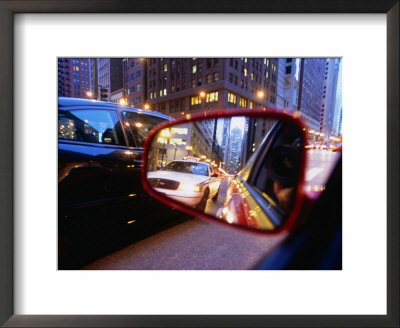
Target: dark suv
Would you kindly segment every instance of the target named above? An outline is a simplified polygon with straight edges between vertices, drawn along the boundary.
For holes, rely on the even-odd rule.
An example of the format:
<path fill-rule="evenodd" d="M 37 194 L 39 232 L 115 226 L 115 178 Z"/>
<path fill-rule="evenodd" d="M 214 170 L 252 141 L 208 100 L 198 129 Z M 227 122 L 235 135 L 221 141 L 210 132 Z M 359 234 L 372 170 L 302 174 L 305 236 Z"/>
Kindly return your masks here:
<path fill-rule="evenodd" d="M 146 137 L 151 129 L 160 123 L 173 118 L 162 114 L 106 102 L 69 98 L 59 98 L 58 103 L 58 208 L 59 268 L 62 268 L 68 253 L 78 240 L 82 241 L 100 233 L 117 234 L 121 229 L 126 230 L 140 223 L 154 224 L 158 218 L 166 218 L 172 215 L 172 209 L 151 198 L 143 189 L 140 176 L 142 149 Z"/>

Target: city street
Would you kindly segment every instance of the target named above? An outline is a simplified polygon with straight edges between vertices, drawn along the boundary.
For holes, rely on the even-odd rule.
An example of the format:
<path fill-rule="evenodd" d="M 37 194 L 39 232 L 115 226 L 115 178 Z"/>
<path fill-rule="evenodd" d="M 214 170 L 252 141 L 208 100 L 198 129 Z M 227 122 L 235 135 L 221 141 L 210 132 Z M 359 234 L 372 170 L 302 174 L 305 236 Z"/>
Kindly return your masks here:
<path fill-rule="evenodd" d="M 306 150 L 308 164 L 306 172 L 306 182 L 308 186 L 324 186 L 336 162 L 339 158 L 341 156 L 341 152 L 333 152 L 326 150 L 317 149 L 313 150 Z"/>
<path fill-rule="evenodd" d="M 87 270 L 111 270 L 126 269 L 147 270 L 151 269 L 178 270 L 188 270 L 192 269 L 201 270 L 217 270 L 250 269 L 286 236 L 282 235 L 276 236 L 263 236 L 241 231 L 198 219 L 189 219 L 141 240 L 102 258 L 84 267 Z M 306 173 L 307 184 L 311 186 L 323 186 L 339 156 L 340 152 L 332 152 L 324 150 L 311 150 L 307 152 L 309 167 Z M 212 213 L 222 206 L 222 200 L 220 196 L 215 203 L 209 199 L 206 210 Z M 221 194 L 225 194 L 228 182 L 223 180 Z"/>

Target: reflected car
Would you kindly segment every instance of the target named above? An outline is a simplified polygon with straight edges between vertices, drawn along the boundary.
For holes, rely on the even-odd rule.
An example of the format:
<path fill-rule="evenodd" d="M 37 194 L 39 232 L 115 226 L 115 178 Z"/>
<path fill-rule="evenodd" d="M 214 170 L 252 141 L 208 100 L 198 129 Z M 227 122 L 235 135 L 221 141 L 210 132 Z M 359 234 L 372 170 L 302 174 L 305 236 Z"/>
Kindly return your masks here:
<path fill-rule="evenodd" d="M 160 170 L 146 173 L 150 185 L 158 192 L 174 200 L 204 212 L 208 199 L 217 200 L 220 185 L 220 181 L 218 177 L 218 173 L 215 173 L 211 165 L 203 162 L 182 160 L 176 160 L 170 162 Z"/>

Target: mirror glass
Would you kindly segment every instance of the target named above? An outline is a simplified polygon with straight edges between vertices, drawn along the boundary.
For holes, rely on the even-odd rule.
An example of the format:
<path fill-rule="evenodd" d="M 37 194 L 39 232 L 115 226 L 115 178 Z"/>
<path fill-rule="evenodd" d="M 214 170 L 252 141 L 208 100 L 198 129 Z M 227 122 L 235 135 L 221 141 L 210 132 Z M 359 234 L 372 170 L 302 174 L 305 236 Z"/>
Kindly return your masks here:
<path fill-rule="evenodd" d="M 300 171 L 301 157 L 304 153 L 301 129 L 292 122 L 267 119 L 264 117 L 237 116 L 226 118 L 194 120 L 170 126 L 159 131 L 152 141 L 148 152 L 146 176 L 149 186 L 159 194 L 169 200 L 228 223 L 264 230 L 274 230 L 285 222 L 294 206 Z"/>

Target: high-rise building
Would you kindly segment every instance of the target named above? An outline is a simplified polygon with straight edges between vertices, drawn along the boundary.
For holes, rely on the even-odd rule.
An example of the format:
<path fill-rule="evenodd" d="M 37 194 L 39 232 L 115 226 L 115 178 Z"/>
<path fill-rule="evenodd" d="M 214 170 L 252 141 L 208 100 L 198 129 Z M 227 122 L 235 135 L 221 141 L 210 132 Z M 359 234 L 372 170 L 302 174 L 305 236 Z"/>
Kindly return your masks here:
<path fill-rule="evenodd" d="M 283 109 L 294 112 L 293 111 L 297 110 L 297 106 L 298 82 L 296 78 L 296 58 L 278 58 L 278 76 L 276 106 L 279 109 Z"/>
<path fill-rule="evenodd" d="M 145 108 L 147 84 L 146 83 L 147 72 L 146 68 L 148 59 L 142 58 L 126 58 L 123 62 L 124 79 L 123 77 L 124 84 L 125 96 L 128 105 L 141 108 Z"/>
<path fill-rule="evenodd" d="M 107 89 L 107 96 L 105 100 L 110 101 L 110 94 L 123 87 L 123 58 L 97 58 L 97 69 L 98 87 L 100 87 Z"/>
<path fill-rule="evenodd" d="M 340 58 L 328 58 L 325 64 L 325 70 L 324 77 L 322 102 L 321 109 L 320 126 L 319 131 L 323 133 L 326 140 L 329 136 L 336 135 L 335 130 L 335 125 L 334 123 L 336 104 L 337 101 L 341 103 L 341 98 L 338 98 L 337 95 L 338 89 L 339 67 L 341 60 Z"/>
<path fill-rule="evenodd" d="M 239 170 L 240 159 L 241 157 L 242 144 L 243 134 L 241 130 L 237 126 L 230 131 L 230 143 L 231 147 L 229 155 L 228 168 L 229 171 L 233 173 Z"/>
<path fill-rule="evenodd" d="M 58 96 L 67 97 L 87 98 L 91 98 L 90 91 L 89 61 L 89 59 L 85 58 L 58 58 Z"/>
<path fill-rule="evenodd" d="M 206 110 L 233 108 L 275 107 L 276 101 L 277 69 L 277 59 L 261 58 L 147 58 L 147 92 L 146 96 L 150 109 L 164 113 L 174 117 L 178 117 L 184 114 L 200 112 Z"/>
<path fill-rule="evenodd" d="M 323 94 L 324 81 L 328 79 L 325 75 L 325 64 L 327 60 L 326 58 L 302 58 L 300 61 L 299 84 L 298 109 L 302 117 L 310 129 L 317 131 L 320 131 Z"/>
<path fill-rule="evenodd" d="M 338 80 L 336 90 L 336 97 L 334 113 L 333 124 L 333 130 L 336 136 L 343 134 L 342 133 L 342 81 L 342 61 L 340 61 L 339 64 L 338 76 Z"/>

